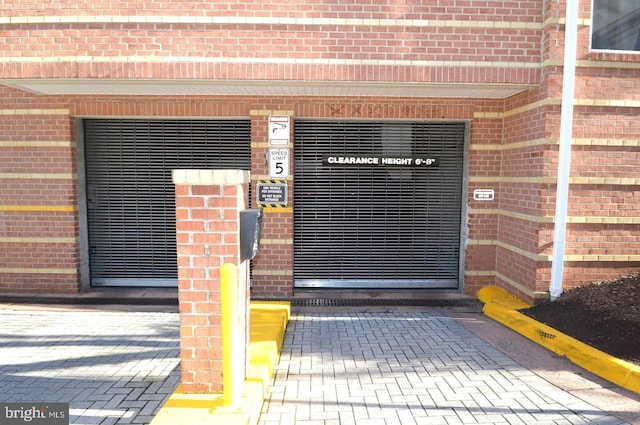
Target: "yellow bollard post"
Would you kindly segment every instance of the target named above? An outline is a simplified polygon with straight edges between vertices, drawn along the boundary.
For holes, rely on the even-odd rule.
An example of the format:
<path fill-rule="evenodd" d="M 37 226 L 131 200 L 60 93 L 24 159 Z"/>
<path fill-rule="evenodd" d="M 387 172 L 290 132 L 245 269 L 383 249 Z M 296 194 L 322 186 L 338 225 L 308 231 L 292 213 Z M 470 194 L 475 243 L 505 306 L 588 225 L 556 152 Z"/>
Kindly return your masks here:
<path fill-rule="evenodd" d="M 242 361 L 242 359 L 234 359 L 237 345 L 237 337 L 238 331 L 237 327 L 238 321 L 238 271 L 236 265 L 226 263 L 220 268 L 221 290 L 221 311 L 223 362 L 223 384 L 224 406 L 236 406 L 239 402 L 242 382 L 238 382 L 238 378 L 243 376 L 236 371 L 237 365 L 237 361 Z"/>

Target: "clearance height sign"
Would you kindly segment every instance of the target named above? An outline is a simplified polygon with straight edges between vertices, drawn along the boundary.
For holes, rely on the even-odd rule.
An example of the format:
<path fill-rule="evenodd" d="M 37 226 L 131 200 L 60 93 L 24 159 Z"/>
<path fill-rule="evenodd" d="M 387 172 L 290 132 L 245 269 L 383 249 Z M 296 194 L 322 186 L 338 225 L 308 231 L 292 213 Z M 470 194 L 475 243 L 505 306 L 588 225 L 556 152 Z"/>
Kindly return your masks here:
<path fill-rule="evenodd" d="M 323 158 L 323 165 L 340 166 L 361 166 L 384 167 L 437 167 L 439 164 L 439 159 L 435 158 L 415 157 L 410 157 L 402 156 L 398 157 L 382 156 L 333 156 L 325 155 Z"/>

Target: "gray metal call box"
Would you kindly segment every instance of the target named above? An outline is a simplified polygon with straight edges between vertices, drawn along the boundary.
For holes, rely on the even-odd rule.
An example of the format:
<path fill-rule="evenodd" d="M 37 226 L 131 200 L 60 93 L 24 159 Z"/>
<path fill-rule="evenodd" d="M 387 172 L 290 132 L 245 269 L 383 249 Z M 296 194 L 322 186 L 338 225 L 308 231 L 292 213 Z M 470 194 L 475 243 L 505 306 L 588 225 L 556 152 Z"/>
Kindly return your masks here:
<path fill-rule="evenodd" d="M 252 259 L 257 255 L 262 225 L 263 212 L 261 208 L 250 208 L 240 211 L 240 252 L 241 260 Z"/>

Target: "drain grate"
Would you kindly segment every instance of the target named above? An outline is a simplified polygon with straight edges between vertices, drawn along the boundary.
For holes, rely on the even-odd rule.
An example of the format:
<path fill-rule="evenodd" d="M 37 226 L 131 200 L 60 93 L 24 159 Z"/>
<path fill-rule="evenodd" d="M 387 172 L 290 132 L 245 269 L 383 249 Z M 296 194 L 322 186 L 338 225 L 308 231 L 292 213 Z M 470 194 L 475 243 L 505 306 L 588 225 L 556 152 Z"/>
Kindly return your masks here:
<path fill-rule="evenodd" d="M 302 298 L 294 298 L 290 300 L 293 307 L 356 307 L 379 306 L 413 306 L 436 307 L 474 307 L 481 308 L 484 304 L 476 299 L 467 298 L 445 299 L 324 299 Z"/>

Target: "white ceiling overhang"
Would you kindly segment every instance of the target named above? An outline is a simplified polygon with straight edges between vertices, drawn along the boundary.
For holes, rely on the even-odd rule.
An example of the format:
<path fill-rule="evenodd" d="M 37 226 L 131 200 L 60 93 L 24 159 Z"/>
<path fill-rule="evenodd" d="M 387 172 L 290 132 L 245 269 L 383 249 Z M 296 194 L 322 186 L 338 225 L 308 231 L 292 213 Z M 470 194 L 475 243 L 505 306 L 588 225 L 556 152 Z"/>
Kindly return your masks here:
<path fill-rule="evenodd" d="M 343 96 L 420 97 L 489 98 L 506 98 L 535 87 L 531 85 L 485 84 L 441 84 L 419 83 L 365 82 L 255 80 L 173 80 L 151 79 L 61 79 L 45 78 L 43 79 L 0 79 L 0 84 L 21 90 L 44 95 L 109 95 L 210 96 Z"/>

